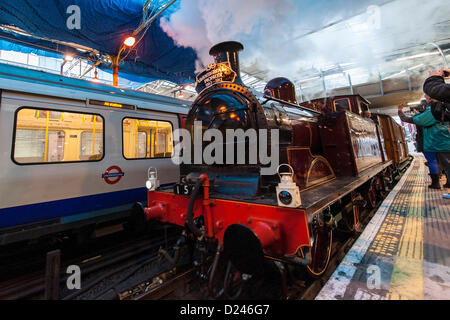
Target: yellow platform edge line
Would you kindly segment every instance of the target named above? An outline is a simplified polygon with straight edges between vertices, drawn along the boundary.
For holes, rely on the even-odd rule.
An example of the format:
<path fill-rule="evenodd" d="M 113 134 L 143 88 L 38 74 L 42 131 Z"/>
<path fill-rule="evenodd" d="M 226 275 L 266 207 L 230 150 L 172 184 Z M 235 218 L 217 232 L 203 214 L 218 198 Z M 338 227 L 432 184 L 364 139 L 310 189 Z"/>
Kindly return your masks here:
<path fill-rule="evenodd" d="M 392 300 L 424 300 L 423 263 L 423 221 L 425 188 L 425 168 L 423 162 L 416 158 L 415 161 L 419 161 L 419 168 L 416 173 L 410 173 L 416 176 L 416 182 L 413 187 L 412 194 L 409 200 L 409 206 L 405 224 L 398 249 L 398 252 L 391 278 L 389 292 L 386 297 Z"/>

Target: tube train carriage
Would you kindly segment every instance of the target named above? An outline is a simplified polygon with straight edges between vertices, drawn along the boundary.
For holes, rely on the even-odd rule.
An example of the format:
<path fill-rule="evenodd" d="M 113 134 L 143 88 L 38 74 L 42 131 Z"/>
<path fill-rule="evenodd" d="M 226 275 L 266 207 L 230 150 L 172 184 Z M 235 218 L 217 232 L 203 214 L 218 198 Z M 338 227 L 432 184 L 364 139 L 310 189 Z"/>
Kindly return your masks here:
<path fill-rule="evenodd" d="M 171 160 L 173 145 L 172 131 L 179 127 L 188 110 L 186 103 L 175 99 L 118 88 L 2 64 L 0 68 L 0 85 L 1 93 L 0 116 L 1 139 L 0 146 L 1 179 L 0 184 L 0 245 L 57 233 L 69 234 L 80 231 L 92 233 L 94 227 L 100 228 L 112 223 L 119 223 L 134 217 L 132 209 L 137 202 L 146 202 L 146 189 L 142 185 L 149 166 L 158 166 L 162 185 L 174 183 L 179 179 L 179 172 Z"/>
<path fill-rule="evenodd" d="M 187 234 L 198 243 L 217 250 L 216 259 L 224 255 L 240 273 L 256 274 L 268 259 L 307 266 L 310 275 L 319 276 L 325 271 L 331 255 L 333 230 L 339 228 L 354 231 L 360 230 L 360 214 L 365 207 L 374 208 L 379 200 L 386 195 L 387 185 L 411 162 L 402 128 L 388 116 L 376 114 L 370 119 L 361 115 L 369 116 L 369 102 L 357 94 L 316 100 L 301 105 L 297 104 L 294 87 L 286 78 L 275 78 L 266 85 L 264 96 L 252 92 L 242 84 L 239 74 L 238 52 L 244 48 L 239 42 L 226 42 L 214 46 L 210 52 L 216 61 L 196 78 L 199 95 L 191 107 L 186 120 L 186 128 L 193 138 L 195 134 L 194 121 L 201 122 L 202 130 L 213 128 L 225 133 L 226 129 L 279 129 L 279 159 L 291 172 L 261 176 L 261 170 L 268 166 L 259 159 L 256 164 L 248 162 L 248 152 L 245 164 L 181 164 L 180 182 L 174 189 L 158 187 L 153 173 L 149 176 L 148 206 L 144 210 L 147 220 L 153 219 L 186 227 Z M 249 139 L 233 139 L 235 151 L 244 146 L 249 151 Z M 218 264 L 214 262 L 209 274 L 213 274 Z M 184 144 L 194 143 L 186 138 Z M 271 150 L 270 139 L 266 150 Z M 224 144 L 224 152 L 228 152 Z"/>

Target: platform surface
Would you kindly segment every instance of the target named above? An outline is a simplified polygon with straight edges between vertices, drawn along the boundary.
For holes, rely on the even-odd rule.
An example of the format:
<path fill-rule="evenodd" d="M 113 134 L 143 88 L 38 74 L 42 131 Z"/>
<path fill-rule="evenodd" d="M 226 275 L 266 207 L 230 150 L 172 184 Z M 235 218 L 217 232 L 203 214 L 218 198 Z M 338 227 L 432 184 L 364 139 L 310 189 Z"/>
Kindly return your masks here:
<path fill-rule="evenodd" d="M 316 298 L 318 300 L 330 299 L 345 300 L 398 299 L 450 299 L 450 200 L 442 199 L 442 194 L 450 191 L 450 189 L 434 190 L 427 188 L 431 182 L 423 156 L 416 155 L 412 164 L 399 182 L 382 204 L 370 222 Z"/>

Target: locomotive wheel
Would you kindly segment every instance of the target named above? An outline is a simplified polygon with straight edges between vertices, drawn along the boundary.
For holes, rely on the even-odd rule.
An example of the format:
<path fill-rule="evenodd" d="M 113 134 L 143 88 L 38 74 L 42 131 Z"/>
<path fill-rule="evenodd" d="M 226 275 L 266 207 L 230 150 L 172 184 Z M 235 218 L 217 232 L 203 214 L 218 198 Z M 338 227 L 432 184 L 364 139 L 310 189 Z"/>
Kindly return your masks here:
<path fill-rule="evenodd" d="M 371 209 L 373 209 L 376 207 L 377 201 L 377 196 L 376 187 L 374 181 L 372 181 L 367 189 L 367 193 L 366 193 L 368 201 L 368 203 Z"/>
<path fill-rule="evenodd" d="M 347 232 L 353 234 L 357 232 L 358 221 L 359 217 L 359 207 L 355 205 L 351 204 L 350 210 L 345 210 L 341 221 L 339 225 L 341 231 Z"/>
<path fill-rule="evenodd" d="M 376 177 L 375 184 L 375 188 L 377 196 L 379 200 L 383 200 L 386 196 L 385 188 L 386 190 L 386 188 L 383 177 L 379 175 L 379 176 Z"/>
<path fill-rule="evenodd" d="M 312 238 L 313 242 L 310 250 L 311 258 L 311 263 L 307 266 L 307 270 L 310 275 L 314 277 L 319 277 L 324 273 L 328 266 L 331 254 L 332 248 L 332 229 L 325 224 L 323 220 L 323 213 L 317 215 L 313 218 L 312 227 Z"/>
<path fill-rule="evenodd" d="M 373 179 L 365 185 L 362 190 L 362 194 L 367 203 L 366 205 L 369 209 L 373 209 L 376 207 L 377 201 L 377 188 L 375 179 Z"/>

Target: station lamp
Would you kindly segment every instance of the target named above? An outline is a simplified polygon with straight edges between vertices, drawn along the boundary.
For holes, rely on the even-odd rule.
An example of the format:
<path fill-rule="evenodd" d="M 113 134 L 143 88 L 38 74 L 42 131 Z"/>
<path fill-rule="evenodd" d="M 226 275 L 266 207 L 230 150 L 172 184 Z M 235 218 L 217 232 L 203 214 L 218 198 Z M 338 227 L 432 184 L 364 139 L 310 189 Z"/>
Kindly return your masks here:
<path fill-rule="evenodd" d="M 136 42 L 136 38 L 133 36 L 128 36 L 128 38 L 127 36 L 123 42 L 124 45 L 128 47 L 132 47 L 135 43 Z"/>
<path fill-rule="evenodd" d="M 125 49 L 126 47 L 130 47 L 129 48 L 134 46 L 136 42 L 136 38 L 131 35 L 126 37 L 123 41 L 122 47 L 120 49 L 118 53 L 115 57 L 112 58 L 113 74 L 113 86 L 118 86 L 118 75 L 120 59 L 121 54 Z"/>

